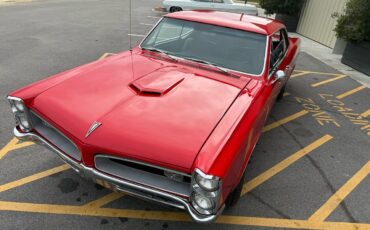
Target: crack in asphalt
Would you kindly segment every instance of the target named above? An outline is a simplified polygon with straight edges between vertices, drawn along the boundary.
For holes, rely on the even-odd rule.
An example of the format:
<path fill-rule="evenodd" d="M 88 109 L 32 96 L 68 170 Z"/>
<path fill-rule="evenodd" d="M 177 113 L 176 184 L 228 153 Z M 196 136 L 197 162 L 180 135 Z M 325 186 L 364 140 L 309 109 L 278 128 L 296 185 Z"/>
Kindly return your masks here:
<path fill-rule="evenodd" d="M 271 210 L 273 211 L 281 217 L 288 219 L 292 219 L 291 218 L 290 216 L 286 214 L 282 211 L 276 208 L 267 202 L 263 200 L 263 199 L 252 192 L 249 192 L 248 195 L 249 195 L 255 199 L 262 204 L 266 206 Z"/>

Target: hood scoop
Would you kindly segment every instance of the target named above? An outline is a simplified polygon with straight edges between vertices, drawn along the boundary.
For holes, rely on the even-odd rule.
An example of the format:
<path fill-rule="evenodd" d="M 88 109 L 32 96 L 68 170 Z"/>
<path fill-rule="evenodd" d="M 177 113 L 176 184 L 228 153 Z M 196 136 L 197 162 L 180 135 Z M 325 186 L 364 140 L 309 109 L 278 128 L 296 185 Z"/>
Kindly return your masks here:
<path fill-rule="evenodd" d="M 160 70 L 162 71 L 156 71 L 149 74 L 134 81 L 130 85 L 131 89 L 132 89 L 138 94 L 144 96 L 161 96 L 167 93 L 173 89 L 184 80 L 185 77 L 183 72 L 175 71 L 166 71 Z"/>

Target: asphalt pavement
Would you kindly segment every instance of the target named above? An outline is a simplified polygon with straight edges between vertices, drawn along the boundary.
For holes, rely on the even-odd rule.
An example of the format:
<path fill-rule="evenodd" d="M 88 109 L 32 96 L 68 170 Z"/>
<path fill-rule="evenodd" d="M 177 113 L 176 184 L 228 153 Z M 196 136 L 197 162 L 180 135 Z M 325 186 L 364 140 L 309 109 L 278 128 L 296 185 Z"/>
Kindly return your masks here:
<path fill-rule="evenodd" d="M 11 4 L 0 4 L 0 216 L 0 229 L 221 229 L 268 229 L 272 228 L 323 229 L 370 229 L 370 90 L 348 77 L 304 52 L 299 56 L 298 64 L 282 101 L 277 102 L 267 123 L 247 170 L 247 179 L 240 202 L 235 207 L 227 209 L 216 224 L 202 225 L 190 222 L 188 215 L 178 210 L 112 192 L 79 177 L 51 152 L 39 146 L 16 142 L 12 137 L 13 119 L 6 97 L 10 91 L 60 72 L 98 59 L 106 53 L 117 53 L 130 48 L 130 42 L 136 45 L 160 18 L 162 14 L 151 10 L 162 3 L 158 0 L 132 0 L 132 30 L 129 25 L 128 0 L 41 0 L 26 2 L 15 2 Z"/>

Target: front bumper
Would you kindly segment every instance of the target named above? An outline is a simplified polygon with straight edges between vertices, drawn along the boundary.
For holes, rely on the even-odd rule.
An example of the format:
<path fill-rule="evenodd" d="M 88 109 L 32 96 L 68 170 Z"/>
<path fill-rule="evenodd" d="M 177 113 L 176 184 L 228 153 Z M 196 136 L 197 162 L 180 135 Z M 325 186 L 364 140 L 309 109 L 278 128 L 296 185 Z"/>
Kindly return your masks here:
<path fill-rule="evenodd" d="M 190 205 L 189 201 L 183 198 L 152 188 L 120 179 L 99 171 L 94 168 L 86 166 L 82 163 L 80 163 L 72 159 L 51 144 L 45 139 L 39 135 L 33 132 L 25 133 L 20 132 L 16 127 L 13 131 L 15 136 L 22 141 L 29 141 L 45 146 L 54 152 L 75 171 L 81 176 L 116 191 L 127 193 L 138 197 L 158 202 L 185 210 L 190 214 L 194 221 L 202 223 L 206 223 L 213 222 L 224 209 L 224 205 L 218 210 L 217 214 L 211 215 L 204 215 L 200 214 Z"/>

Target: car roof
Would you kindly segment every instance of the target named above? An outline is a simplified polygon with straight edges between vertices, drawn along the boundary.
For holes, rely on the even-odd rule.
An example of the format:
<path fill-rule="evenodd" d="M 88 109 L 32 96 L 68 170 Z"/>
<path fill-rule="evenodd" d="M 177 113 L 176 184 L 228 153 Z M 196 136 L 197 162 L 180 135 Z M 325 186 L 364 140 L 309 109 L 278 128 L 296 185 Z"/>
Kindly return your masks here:
<path fill-rule="evenodd" d="M 214 11 L 204 10 L 195 10 L 193 11 L 183 11 L 167 14 L 164 17 L 186 20 L 215 25 L 232 28 L 261 34 L 266 35 L 270 35 L 282 28 L 284 28 L 283 24 L 275 20 L 270 19 L 261 17 L 244 14 Z"/>

